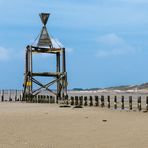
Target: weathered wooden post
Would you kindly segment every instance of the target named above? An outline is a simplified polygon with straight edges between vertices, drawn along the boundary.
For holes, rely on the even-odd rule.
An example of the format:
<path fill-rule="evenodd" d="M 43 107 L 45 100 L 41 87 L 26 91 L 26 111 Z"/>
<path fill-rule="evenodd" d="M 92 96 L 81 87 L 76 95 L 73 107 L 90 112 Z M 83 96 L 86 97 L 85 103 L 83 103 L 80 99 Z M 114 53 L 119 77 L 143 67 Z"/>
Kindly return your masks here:
<path fill-rule="evenodd" d="M 20 93 L 19 100 L 22 101 L 24 101 L 22 99 L 22 95 Z"/>
<path fill-rule="evenodd" d="M 47 96 L 43 95 L 42 103 L 46 103 L 46 97 Z"/>
<path fill-rule="evenodd" d="M 51 105 L 52 101 L 51 99 L 53 98 L 51 96 L 47 96 L 49 97 L 49 102 Z M 58 100 L 57 101 L 58 103 Z"/>
<path fill-rule="evenodd" d="M 137 101 L 138 105 L 138 109 L 140 112 L 142 108 L 141 107 L 141 96 L 138 97 L 138 103 Z"/>
<path fill-rule="evenodd" d="M 124 109 L 124 96 L 122 96 L 121 99 L 121 109 Z"/>
<path fill-rule="evenodd" d="M 75 104 L 77 107 L 78 103 L 78 96 L 75 96 Z"/>
<path fill-rule="evenodd" d="M 38 95 L 38 103 L 40 103 L 40 95 Z"/>
<path fill-rule="evenodd" d="M 39 101 L 39 95 L 37 95 L 37 104 Z"/>
<path fill-rule="evenodd" d="M 44 95 L 44 103 L 47 103 L 46 95 Z"/>
<path fill-rule="evenodd" d="M 45 103 L 48 103 L 47 95 L 45 95 Z"/>
<path fill-rule="evenodd" d="M 9 100 L 12 100 L 11 95 L 11 88 L 9 91 Z"/>
<path fill-rule="evenodd" d="M 95 96 L 95 106 L 99 106 L 99 97 L 97 96 Z"/>
<path fill-rule="evenodd" d="M 93 98 L 94 97 L 90 96 L 89 101 L 90 101 L 89 106 L 93 106 Z"/>
<path fill-rule="evenodd" d="M 36 95 L 35 98 L 35 103 L 38 103 L 38 95 Z"/>
<path fill-rule="evenodd" d="M 117 109 L 117 96 L 115 96 L 114 99 L 114 109 Z"/>
<path fill-rule="evenodd" d="M 71 105 L 74 105 L 74 98 L 75 97 L 71 96 Z"/>
<path fill-rule="evenodd" d="M 17 89 L 15 92 L 15 101 L 19 101 L 17 99 Z"/>
<path fill-rule="evenodd" d="M 148 95 L 146 98 L 146 109 L 148 112 Z"/>
<path fill-rule="evenodd" d="M 57 96 L 56 98 L 56 104 L 60 103 L 59 102 L 59 100 Z M 50 103 L 50 100 L 49 101 Z"/>
<path fill-rule="evenodd" d="M 107 100 L 108 108 L 110 108 L 110 96 L 107 96 Z"/>
<path fill-rule="evenodd" d="M 43 103 L 46 103 L 46 97 L 47 96 L 43 95 Z"/>
<path fill-rule="evenodd" d="M 36 95 L 36 103 L 38 103 L 38 95 Z"/>
<path fill-rule="evenodd" d="M 43 95 L 40 95 L 40 103 L 42 103 L 43 97 Z"/>
<path fill-rule="evenodd" d="M 54 95 L 53 97 L 53 103 L 57 102 L 56 101 L 56 97 Z"/>
<path fill-rule="evenodd" d="M 49 97 L 50 96 L 46 95 L 46 100 L 48 104 L 49 102 Z"/>
<path fill-rule="evenodd" d="M 45 102 L 44 101 L 44 97 L 45 96 L 41 95 L 41 103 Z"/>
<path fill-rule="evenodd" d="M 65 97 L 66 105 L 69 105 L 69 96 L 67 94 Z"/>
<path fill-rule="evenodd" d="M 103 109 L 104 105 L 105 107 L 104 96 L 101 96 L 101 106 Z"/>
<path fill-rule="evenodd" d="M 32 103 L 35 103 L 36 97 L 37 96 L 32 96 Z"/>
<path fill-rule="evenodd" d="M 40 95 L 38 95 L 38 103 L 40 103 Z"/>
<path fill-rule="evenodd" d="M 53 96 L 51 94 L 50 99 L 50 104 L 54 103 L 53 102 Z"/>
<path fill-rule="evenodd" d="M 41 103 L 41 95 L 39 95 L 38 103 Z"/>
<path fill-rule="evenodd" d="M 2 94 L 1 99 L 2 103 L 4 100 L 4 90 L 2 90 Z"/>
<path fill-rule="evenodd" d="M 84 105 L 83 104 L 83 96 L 80 96 L 79 98 L 80 106 Z"/>
<path fill-rule="evenodd" d="M 35 103 L 36 97 L 37 96 L 32 96 L 32 98 L 31 102 L 34 103 Z"/>
<path fill-rule="evenodd" d="M 129 96 L 129 109 L 132 110 L 132 96 Z"/>
<path fill-rule="evenodd" d="M 9 90 L 9 101 L 11 102 L 12 101 L 11 94 L 11 90 Z M 16 102 L 16 99 L 15 100 Z"/>
<path fill-rule="evenodd" d="M 84 106 L 87 106 L 88 105 L 87 100 L 87 96 L 85 96 L 84 99 Z"/>
<path fill-rule="evenodd" d="M 25 101 L 21 98 L 23 98 L 23 92 L 22 90 L 19 96 L 19 100 L 21 101 Z M 24 96 L 25 96 L 25 95 L 24 94 Z M 24 98 L 25 100 L 25 97 Z"/>

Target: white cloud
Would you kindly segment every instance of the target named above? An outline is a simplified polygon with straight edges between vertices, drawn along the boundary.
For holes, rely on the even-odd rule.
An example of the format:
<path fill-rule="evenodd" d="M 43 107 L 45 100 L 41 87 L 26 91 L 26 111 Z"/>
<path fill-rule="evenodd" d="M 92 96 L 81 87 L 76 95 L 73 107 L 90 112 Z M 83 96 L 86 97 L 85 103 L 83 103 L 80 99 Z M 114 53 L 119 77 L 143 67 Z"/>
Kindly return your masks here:
<path fill-rule="evenodd" d="M 0 61 L 8 61 L 14 59 L 12 60 L 16 59 L 20 59 L 24 58 L 24 51 L 23 50 L 17 51 L 15 50 L 14 52 L 14 50 L 2 47 L 0 47 Z"/>
<path fill-rule="evenodd" d="M 98 43 L 100 47 L 101 48 L 97 51 L 96 56 L 99 57 L 103 57 L 116 56 L 130 55 L 135 53 L 139 51 L 139 50 L 134 48 L 130 45 L 122 38 L 117 35 L 112 33 L 113 34 L 110 34 L 104 35 L 100 37 L 99 36 Z"/>
<path fill-rule="evenodd" d="M 11 56 L 11 54 L 9 50 L 5 48 L 1 47 L 0 48 L 0 61 L 4 61 L 9 60 L 9 59 Z"/>
<path fill-rule="evenodd" d="M 100 39 L 98 39 L 99 43 L 106 45 L 104 44 L 112 45 L 123 44 L 124 42 L 124 40 L 115 34 L 113 33 L 105 35 L 104 35 L 98 38 Z"/>
<path fill-rule="evenodd" d="M 116 48 L 114 49 L 113 49 L 106 51 L 108 50 L 103 50 L 103 49 L 98 51 L 96 55 L 98 57 L 104 57 L 115 56 L 124 55 L 133 54 L 133 49 L 128 48 L 130 49 Z"/>

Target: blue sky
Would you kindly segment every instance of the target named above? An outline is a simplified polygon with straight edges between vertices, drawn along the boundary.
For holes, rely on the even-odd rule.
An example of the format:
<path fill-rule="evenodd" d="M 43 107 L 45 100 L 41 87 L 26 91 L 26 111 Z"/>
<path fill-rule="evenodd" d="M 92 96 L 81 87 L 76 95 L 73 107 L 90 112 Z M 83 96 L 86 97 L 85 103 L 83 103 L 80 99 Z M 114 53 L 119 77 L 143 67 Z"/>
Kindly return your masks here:
<path fill-rule="evenodd" d="M 24 53 L 26 45 L 31 44 L 40 32 L 42 24 L 38 15 L 41 12 L 50 12 L 51 15 L 47 25 L 49 31 L 55 39 L 59 41 L 67 50 L 67 64 L 69 88 L 82 87 L 82 88 L 103 87 L 132 84 L 138 84 L 148 82 L 148 70 L 147 66 L 148 60 L 148 2 L 147 0 L 98 0 L 86 1 L 70 0 L 72 1 L 65 0 L 61 1 L 57 0 L 49 0 L 39 1 L 27 0 L 23 1 L 17 0 L 9 1 L 11 0 L 0 0 L 0 67 L 1 71 L 0 76 L 0 89 L 5 88 L 3 89 L 15 88 L 20 89 L 22 88 L 24 68 Z M 40 59 L 35 58 L 36 63 L 35 70 L 44 71 L 48 68 L 53 68 L 52 62 L 53 58 L 49 59 L 46 55 L 39 58 Z"/>

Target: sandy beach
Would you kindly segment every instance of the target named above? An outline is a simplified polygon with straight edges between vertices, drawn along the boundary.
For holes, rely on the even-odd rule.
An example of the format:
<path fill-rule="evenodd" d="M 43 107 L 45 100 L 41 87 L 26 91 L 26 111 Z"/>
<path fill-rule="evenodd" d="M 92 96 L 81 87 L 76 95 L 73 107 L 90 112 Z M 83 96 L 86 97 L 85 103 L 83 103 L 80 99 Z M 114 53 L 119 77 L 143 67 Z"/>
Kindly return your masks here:
<path fill-rule="evenodd" d="M 147 126 L 148 120 L 148 114 L 142 112 L 124 111 L 116 110 L 104 109 L 97 107 L 86 107 L 81 109 L 67 108 L 61 108 L 60 109 L 58 105 L 42 104 L 4 103 L 0 103 L 0 148 L 110 148 L 148 148 L 148 130 Z"/>

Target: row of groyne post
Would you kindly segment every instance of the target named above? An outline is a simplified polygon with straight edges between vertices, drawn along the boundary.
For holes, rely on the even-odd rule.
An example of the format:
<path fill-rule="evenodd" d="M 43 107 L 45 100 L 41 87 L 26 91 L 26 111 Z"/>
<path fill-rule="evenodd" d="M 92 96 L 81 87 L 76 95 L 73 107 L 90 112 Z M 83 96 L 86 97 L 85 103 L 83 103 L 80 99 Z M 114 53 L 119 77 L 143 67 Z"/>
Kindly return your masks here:
<path fill-rule="evenodd" d="M 148 94 L 141 94 L 137 93 L 137 94 L 134 93 L 130 94 L 126 93 L 122 94 L 106 94 L 108 93 L 103 94 L 99 93 L 95 94 L 91 93 L 87 94 L 86 95 L 84 91 L 83 94 L 81 92 L 73 93 L 69 92 L 67 100 L 64 102 L 68 105 L 74 106 L 93 107 L 97 107 L 114 109 L 129 110 L 140 110 L 138 111 L 144 110 L 148 111 Z M 3 102 L 10 101 L 8 102 L 14 101 L 23 102 L 23 91 L 21 90 L 0 90 L 0 96 L 1 100 L 0 101 Z M 43 94 L 38 95 L 33 97 L 32 100 L 31 100 L 27 102 L 34 103 L 50 103 L 55 104 L 53 103 L 60 104 L 60 101 L 57 101 L 55 96 L 43 93 Z"/>
<path fill-rule="evenodd" d="M 0 90 L 0 101 L 3 102 L 10 101 L 8 102 L 15 101 L 21 101 L 22 99 L 22 90 L 15 90 L 11 89 L 9 90 Z"/>
<path fill-rule="evenodd" d="M 11 89 L 9 90 L 0 90 L 0 102 L 25 102 L 24 100 L 23 99 L 23 91 L 21 90 L 15 90 Z M 48 95 L 43 94 L 35 96 L 30 100 L 27 100 L 26 102 L 31 103 L 56 103 L 56 97 L 52 95 Z"/>
<path fill-rule="evenodd" d="M 102 95 L 100 96 L 71 96 L 68 101 L 67 104 L 67 105 L 76 106 L 86 106 L 95 107 L 108 108 L 115 109 L 130 110 L 134 110 L 138 109 L 140 112 L 142 109 L 148 111 L 148 96 L 147 96 L 144 101 L 141 96 L 137 97 L 137 99 L 132 96 L 130 96 L 127 98 L 126 98 L 123 96 L 120 98 L 116 96 L 113 97 L 115 98 L 110 98 L 112 97 L 108 95 L 107 97 L 106 97 Z"/>

